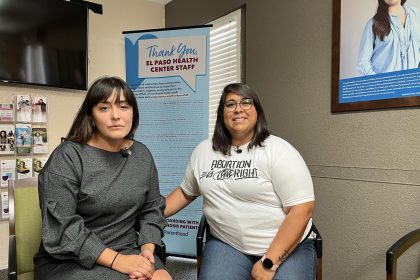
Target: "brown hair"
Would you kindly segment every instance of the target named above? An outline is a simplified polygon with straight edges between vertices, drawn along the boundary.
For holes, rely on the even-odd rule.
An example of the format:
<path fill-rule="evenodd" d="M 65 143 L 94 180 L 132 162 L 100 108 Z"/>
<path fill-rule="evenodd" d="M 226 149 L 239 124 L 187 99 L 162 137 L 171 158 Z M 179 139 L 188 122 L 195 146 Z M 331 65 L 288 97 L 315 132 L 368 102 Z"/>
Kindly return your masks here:
<path fill-rule="evenodd" d="M 379 37 L 382 42 L 386 36 L 390 34 L 391 29 L 391 22 L 390 17 L 388 13 L 388 5 L 383 1 L 385 0 L 378 0 L 378 6 L 377 11 L 373 18 L 373 21 L 372 30 L 375 36 Z M 401 0 L 401 4 L 402 6 L 405 4 L 406 0 Z"/>
<path fill-rule="evenodd" d="M 237 94 L 245 98 L 249 98 L 253 100 L 253 106 L 255 106 L 257 113 L 257 121 L 254 130 L 253 137 L 247 148 L 250 149 L 255 146 L 263 146 L 263 142 L 270 134 L 267 128 L 267 124 L 264 112 L 261 104 L 256 93 L 252 88 L 245 84 L 239 83 L 234 83 L 226 86 L 223 90 L 219 103 L 217 111 L 217 117 L 212 142 L 213 151 L 218 151 L 226 155 L 230 155 L 231 136 L 224 124 L 224 105 L 228 94 L 233 93 Z"/>
<path fill-rule="evenodd" d="M 115 92 L 116 94 L 116 101 L 118 104 L 122 92 L 127 102 L 133 109 L 133 117 L 132 126 L 130 131 L 125 138 L 132 139 L 139 124 L 139 115 L 138 106 L 134 94 L 130 88 L 121 78 L 115 77 L 102 77 L 94 82 L 90 87 L 84 100 L 75 118 L 66 138 L 66 140 L 85 143 L 89 140 L 96 129 L 93 125 L 92 110 L 95 105 L 106 100 Z"/>

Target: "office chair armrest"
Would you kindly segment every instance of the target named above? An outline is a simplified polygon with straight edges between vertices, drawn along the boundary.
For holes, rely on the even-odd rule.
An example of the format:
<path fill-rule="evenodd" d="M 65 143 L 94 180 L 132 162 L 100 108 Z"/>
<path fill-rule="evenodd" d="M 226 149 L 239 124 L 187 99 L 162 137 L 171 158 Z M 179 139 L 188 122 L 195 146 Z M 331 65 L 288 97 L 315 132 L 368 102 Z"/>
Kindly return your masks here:
<path fill-rule="evenodd" d="M 420 241 L 420 228 L 415 230 L 414 230 L 404 236 L 397 241 L 387 250 L 386 255 L 386 270 L 388 273 L 392 273 L 396 265 L 397 259 L 408 249 L 413 245 L 418 242 Z"/>
<path fill-rule="evenodd" d="M 209 226 L 207 222 L 206 217 L 203 215 L 201 218 L 197 233 L 196 241 L 197 257 L 202 256 L 203 254 L 204 241 L 205 237 L 208 237 L 209 233 Z"/>
<path fill-rule="evenodd" d="M 197 232 L 196 240 L 197 266 L 197 277 L 199 276 L 200 272 L 201 263 L 203 254 L 203 249 L 205 245 L 205 243 L 209 237 L 210 233 L 210 228 L 205 216 L 203 215 L 202 215 L 199 226 Z"/>
<path fill-rule="evenodd" d="M 315 246 L 316 250 L 317 258 L 321 258 L 323 254 L 322 249 L 323 246 L 322 245 L 323 242 L 321 234 L 320 235 L 319 231 L 315 225 L 316 224 L 312 224 L 312 230 L 316 235 L 315 242 Z"/>
<path fill-rule="evenodd" d="M 16 253 L 16 236 L 14 235 L 10 235 L 9 238 L 9 247 L 8 266 L 8 279 L 11 280 L 16 280 L 17 278 L 17 272 Z"/>

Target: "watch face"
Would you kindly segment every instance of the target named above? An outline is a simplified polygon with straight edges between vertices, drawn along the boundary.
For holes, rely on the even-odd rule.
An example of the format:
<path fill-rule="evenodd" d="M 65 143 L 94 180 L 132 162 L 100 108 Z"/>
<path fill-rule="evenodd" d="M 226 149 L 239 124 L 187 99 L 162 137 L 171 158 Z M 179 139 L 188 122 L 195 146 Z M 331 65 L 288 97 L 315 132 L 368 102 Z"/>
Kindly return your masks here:
<path fill-rule="evenodd" d="M 267 269 L 271 269 L 273 267 L 273 263 L 269 258 L 265 258 L 263 262 L 262 261 L 263 266 Z"/>

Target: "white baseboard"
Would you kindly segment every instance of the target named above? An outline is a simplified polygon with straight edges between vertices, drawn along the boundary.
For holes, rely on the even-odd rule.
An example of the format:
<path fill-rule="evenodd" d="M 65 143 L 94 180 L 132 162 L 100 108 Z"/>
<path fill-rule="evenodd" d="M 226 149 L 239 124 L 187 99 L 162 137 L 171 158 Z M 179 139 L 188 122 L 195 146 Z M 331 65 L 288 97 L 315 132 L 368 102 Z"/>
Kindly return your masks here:
<path fill-rule="evenodd" d="M 5 262 L 0 262 L 0 270 L 3 270 L 8 268 L 8 264 L 7 261 Z"/>

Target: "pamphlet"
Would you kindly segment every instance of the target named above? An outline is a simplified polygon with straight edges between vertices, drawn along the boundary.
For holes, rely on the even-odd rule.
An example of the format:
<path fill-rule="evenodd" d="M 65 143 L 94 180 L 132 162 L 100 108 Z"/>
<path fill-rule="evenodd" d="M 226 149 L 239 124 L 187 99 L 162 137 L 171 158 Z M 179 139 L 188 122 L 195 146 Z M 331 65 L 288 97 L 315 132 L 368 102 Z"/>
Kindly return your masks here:
<path fill-rule="evenodd" d="M 1 218 L 4 219 L 8 219 L 9 217 L 9 209 L 8 196 L 8 192 L 1 192 L 1 207 L 2 211 Z"/>
<path fill-rule="evenodd" d="M 33 96 L 32 99 L 32 122 L 35 123 L 43 123 L 47 122 L 47 98 L 44 96 Z"/>
<path fill-rule="evenodd" d="M 47 128 L 43 127 L 33 127 L 32 130 L 33 148 L 33 152 L 34 154 L 38 154 L 47 153 L 48 149 Z"/>
<path fill-rule="evenodd" d="M 1 178 L 0 183 L 1 181 L 0 187 L 4 187 L 7 188 L 8 186 L 8 181 L 10 180 L 14 180 L 15 178 L 15 160 L 1 160 L 0 163 L 0 168 Z"/>
<path fill-rule="evenodd" d="M 25 178 L 32 177 L 32 158 L 17 158 L 16 161 L 16 169 L 17 179 L 21 179 Z"/>
<path fill-rule="evenodd" d="M 16 150 L 17 154 L 27 154 L 31 153 L 32 147 L 32 129 L 31 124 L 26 124 L 18 123 L 20 124 L 16 124 Z"/>
<path fill-rule="evenodd" d="M 28 95 L 17 95 L 16 98 L 16 120 L 19 122 L 30 122 L 31 120 L 31 109 L 30 96 Z"/>
<path fill-rule="evenodd" d="M 13 155 L 15 152 L 15 126 L 12 124 L 0 124 L 0 155 Z"/>
<path fill-rule="evenodd" d="M 13 103 L 0 103 L 0 122 L 13 122 L 14 120 L 14 116 Z"/>
<path fill-rule="evenodd" d="M 47 157 L 34 157 L 33 160 L 33 172 L 34 176 L 38 176 L 38 175 L 42 170 L 44 166 L 48 159 Z"/>

